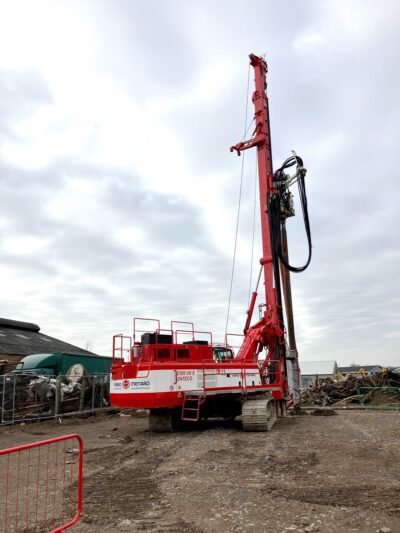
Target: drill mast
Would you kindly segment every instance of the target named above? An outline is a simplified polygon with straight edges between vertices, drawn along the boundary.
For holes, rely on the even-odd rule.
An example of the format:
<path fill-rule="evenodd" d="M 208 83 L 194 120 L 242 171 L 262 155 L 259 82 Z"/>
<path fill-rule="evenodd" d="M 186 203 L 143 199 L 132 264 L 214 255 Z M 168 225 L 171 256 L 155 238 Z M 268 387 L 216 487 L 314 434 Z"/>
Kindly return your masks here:
<path fill-rule="evenodd" d="M 253 293 L 247 315 L 245 330 L 245 339 L 238 357 L 245 360 L 254 359 L 266 348 L 267 352 L 261 372 L 268 384 L 280 385 L 280 390 L 272 392 L 275 400 L 283 400 L 287 395 L 288 388 L 287 384 L 286 349 L 281 289 L 280 264 L 276 249 L 271 221 L 270 204 L 271 198 L 281 194 L 276 187 L 272 165 L 271 139 L 267 90 L 267 63 L 263 58 L 250 54 L 250 63 L 254 70 L 255 80 L 255 88 L 252 98 L 255 110 L 255 128 L 252 139 L 241 142 L 231 147 L 231 152 L 235 150 L 240 157 L 242 151 L 255 147 L 257 151 L 262 240 L 263 257 L 259 260 L 263 271 L 265 294 L 265 308 L 262 319 L 254 325 L 250 326 L 257 295 L 257 290 Z"/>

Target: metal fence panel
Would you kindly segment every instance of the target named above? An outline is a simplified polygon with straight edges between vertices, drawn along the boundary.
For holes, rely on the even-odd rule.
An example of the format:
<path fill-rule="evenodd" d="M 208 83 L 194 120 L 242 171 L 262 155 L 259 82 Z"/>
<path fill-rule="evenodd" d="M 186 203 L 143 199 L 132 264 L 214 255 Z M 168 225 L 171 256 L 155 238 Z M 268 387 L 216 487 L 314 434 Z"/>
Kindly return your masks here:
<path fill-rule="evenodd" d="M 25 532 L 34 533 L 61 532 L 77 522 L 81 513 L 82 503 L 83 445 L 81 437 L 76 434 L 64 436 L 6 449 L 0 451 L 0 467 L 2 474 L 2 482 L 0 486 L 0 528 L 1 533 L 20 533 Z"/>
<path fill-rule="evenodd" d="M 61 375 L 56 378 L 31 374 L 11 374 L 0 375 L 0 407 L 2 424 L 12 424 L 17 422 L 59 417 L 69 414 L 91 412 L 110 408 L 109 393 L 109 374 L 87 374 L 75 380 L 71 380 L 71 376 Z"/>

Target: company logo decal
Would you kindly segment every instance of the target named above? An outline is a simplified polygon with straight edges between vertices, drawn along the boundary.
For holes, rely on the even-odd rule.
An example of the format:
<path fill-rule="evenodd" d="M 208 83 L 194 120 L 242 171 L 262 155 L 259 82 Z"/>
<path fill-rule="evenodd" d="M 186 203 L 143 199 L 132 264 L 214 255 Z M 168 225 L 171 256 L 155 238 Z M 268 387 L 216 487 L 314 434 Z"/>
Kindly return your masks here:
<path fill-rule="evenodd" d="M 130 382 L 131 389 L 136 389 L 134 390 L 141 389 L 149 389 L 150 387 L 150 380 L 141 380 L 139 381 L 131 381 L 131 384 Z"/>
<path fill-rule="evenodd" d="M 148 390 L 150 389 L 151 381 L 149 380 L 136 380 L 124 379 L 120 382 L 113 383 L 113 387 L 116 389 L 121 389 L 121 387 L 124 391 L 141 390 Z"/>

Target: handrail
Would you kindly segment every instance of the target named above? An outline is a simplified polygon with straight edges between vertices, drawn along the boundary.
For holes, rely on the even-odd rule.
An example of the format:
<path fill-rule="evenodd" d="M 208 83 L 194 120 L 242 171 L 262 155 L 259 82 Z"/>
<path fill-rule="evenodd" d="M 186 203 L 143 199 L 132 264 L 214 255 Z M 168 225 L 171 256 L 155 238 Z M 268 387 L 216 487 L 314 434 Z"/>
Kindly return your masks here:
<path fill-rule="evenodd" d="M 149 330 L 140 330 L 136 329 L 136 322 L 141 321 L 156 322 L 159 326 L 155 329 L 160 329 L 160 320 L 158 319 L 149 318 L 135 317 L 133 320 L 133 341 L 136 342 L 136 333 L 143 333 L 151 331 Z"/>
<path fill-rule="evenodd" d="M 148 366 L 145 370 L 147 370 L 147 375 L 145 376 L 140 376 L 146 379 L 148 378 L 154 361 L 154 353 L 153 353 L 150 358 L 149 360 L 145 360 L 146 364 L 145 366 L 149 365 Z M 136 376 L 138 375 L 139 371 L 145 371 L 143 370 L 141 370 L 142 363 L 140 358 L 138 365 L 137 366 Z"/>
<path fill-rule="evenodd" d="M 226 333 L 225 336 L 225 347 L 226 349 L 230 348 L 233 349 L 237 349 L 237 353 L 239 353 L 240 349 L 243 344 L 244 336 L 245 338 L 244 334 L 234 333 Z M 242 343 L 239 345 L 241 346 L 231 345 L 228 342 L 228 338 L 231 337 L 242 337 Z M 238 354 L 235 354 L 235 358 L 236 356 Z"/>
<path fill-rule="evenodd" d="M 160 343 L 158 342 L 158 338 L 162 331 L 163 332 L 167 332 L 171 334 L 171 339 L 173 336 L 173 331 L 170 329 L 162 328 L 160 328 L 155 331 L 156 337 L 156 343 L 154 344 L 163 344 L 165 343 Z"/>
<path fill-rule="evenodd" d="M 186 324 L 192 326 L 192 328 L 191 330 L 193 334 L 193 341 L 194 339 L 194 323 L 192 322 L 184 321 L 180 321 L 172 320 L 171 323 L 171 329 L 173 333 L 174 331 L 174 324 Z"/>
<path fill-rule="evenodd" d="M 178 340 L 178 335 L 179 333 L 188 334 L 192 334 L 194 337 L 194 334 L 208 335 L 210 338 L 210 342 L 209 346 L 213 347 L 212 334 L 212 333 L 207 331 L 203 331 L 195 330 L 194 331 L 190 330 L 177 330 L 174 332 L 175 336 L 175 343 L 173 344 L 180 344 L 176 341 Z"/>
<path fill-rule="evenodd" d="M 121 333 L 113 336 L 113 345 L 112 352 L 113 364 L 116 359 L 118 359 L 117 355 L 116 357 L 116 352 L 120 352 L 120 358 L 122 363 L 131 362 L 132 360 L 132 338 L 129 336 L 124 335 Z M 130 350 L 126 349 L 125 350 L 129 352 L 129 356 L 128 361 L 125 361 L 124 356 L 124 343 L 124 339 L 129 339 L 129 349 Z M 116 347 L 116 339 L 120 339 L 120 347 Z"/>
<path fill-rule="evenodd" d="M 215 387 L 206 387 L 206 376 L 215 376 L 219 375 L 218 372 L 218 368 L 210 367 L 212 368 L 206 368 L 207 361 L 202 361 L 202 369 L 203 393 L 214 388 Z M 229 369 L 229 373 L 232 375 L 240 375 L 242 385 L 239 388 L 243 389 L 247 388 L 246 378 L 244 378 L 246 372 L 246 368 L 240 367 L 237 371 Z M 206 372 L 207 370 L 212 372 Z"/>

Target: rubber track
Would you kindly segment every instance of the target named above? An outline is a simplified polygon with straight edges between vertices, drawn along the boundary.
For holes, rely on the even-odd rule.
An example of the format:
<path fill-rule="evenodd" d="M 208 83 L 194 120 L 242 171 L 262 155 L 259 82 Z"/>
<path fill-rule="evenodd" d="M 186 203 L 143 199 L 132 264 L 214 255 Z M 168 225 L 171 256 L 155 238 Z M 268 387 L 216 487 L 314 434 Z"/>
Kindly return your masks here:
<path fill-rule="evenodd" d="M 275 423 L 277 418 L 275 402 L 273 399 L 261 399 L 259 400 L 247 400 L 243 403 L 242 410 L 242 419 L 243 431 L 269 431 Z"/>

